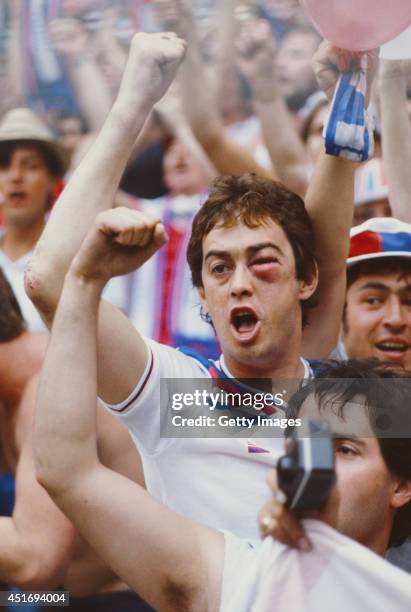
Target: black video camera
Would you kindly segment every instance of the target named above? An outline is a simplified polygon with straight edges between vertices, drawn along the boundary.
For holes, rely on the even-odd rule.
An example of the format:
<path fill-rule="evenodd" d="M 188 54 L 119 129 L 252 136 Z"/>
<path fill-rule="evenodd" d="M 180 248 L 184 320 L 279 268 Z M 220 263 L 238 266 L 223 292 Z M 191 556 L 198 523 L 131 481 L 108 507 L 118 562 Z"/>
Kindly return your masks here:
<path fill-rule="evenodd" d="M 286 454 L 279 459 L 277 469 L 279 487 L 285 494 L 287 499 L 286 503 L 287 507 L 297 514 L 306 511 L 320 510 L 324 504 L 335 481 L 334 454 L 332 437 L 327 422 L 318 420 L 302 421 L 301 427 L 295 427 Z"/>

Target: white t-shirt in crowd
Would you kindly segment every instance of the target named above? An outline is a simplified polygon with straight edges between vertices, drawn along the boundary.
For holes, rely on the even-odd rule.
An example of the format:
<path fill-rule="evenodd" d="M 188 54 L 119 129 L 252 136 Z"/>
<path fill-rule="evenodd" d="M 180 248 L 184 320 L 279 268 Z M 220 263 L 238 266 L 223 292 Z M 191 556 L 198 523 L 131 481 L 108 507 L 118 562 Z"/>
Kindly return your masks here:
<path fill-rule="evenodd" d="M 245 541 L 229 533 L 225 532 L 225 557 L 220 608 L 222 612 L 409 612 L 411 602 L 411 582 L 409 574 L 395 567 L 365 547 L 339 533 L 324 523 L 313 520 L 305 520 L 306 530 L 313 544 L 313 551 L 306 553 L 288 547 L 267 537 L 262 544 Z"/>
<path fill-rule="evenodd" d="M 192 519 L 218 529 L 227 530 L 246 538 L 258 538 L 257 512 L 270 495 L 266 480 L 267 471 L 275 466 L 279 457 L 284 451 L 282 437 L 264 438 L 224 438 L 160 438 L 160 389 L 161 379 L 195 379 L 210 378 L 209 372 L 196 360 L 172 348 L 147 339 L 150 356 L 144 375 L 130 397 L 120 404 L 107 407 L 113 411 L 129 430 L 142 457 L 147 490 L 168 507 Z M 222 358 L 218 365 L 229 376 Z M 307 377 L 309 373 L 308 365 L 304 361 Z"/>

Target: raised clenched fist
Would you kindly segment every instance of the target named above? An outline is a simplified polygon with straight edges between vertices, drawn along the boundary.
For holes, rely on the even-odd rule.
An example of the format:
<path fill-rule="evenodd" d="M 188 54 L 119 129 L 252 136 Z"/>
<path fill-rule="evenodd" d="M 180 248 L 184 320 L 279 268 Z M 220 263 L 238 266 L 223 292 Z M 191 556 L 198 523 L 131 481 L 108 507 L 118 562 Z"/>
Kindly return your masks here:
<path fill-rule="evenodd" d="M 71 272 L 91 280 L 106 282 L 112 277 L 126 274 L 137 269 L 155 253 L 168 240 L 164 228 L 159 219 L 140 212 L 123 207 L 118 207 L 99 214 L 81 246 L 71 266 Z"/>
<path fill-rule="evenodd" d="M 184 57 L 187 43 L 172 32 L 150 34 L 139 33 L 134 36 L 131 45 L 128 59 L 121 83 L 118 101 L 132 105 L 137 95 L 139 99 L 144 98 L 150 107 L 158 101 L 164 94 L 173 80 Z"/>
<path fill-rule="evenodd" d="M 319 86 L 324 92 L 331 103 L 336 85 L 342 72 L 349 70 L 357 70 L 360 68 L 362 55 L 367 55 L 366 78 L 367 83 L 365 95 L 365 99 L 366 108 L 368 105 L 372 82 L 375 75 L 378 63 L 378 50 L 374 50 L 366 51 L 362 53 L 345 51 L 337 48 L 328 41 L 323 40 L 313 57 L 312 62 L 314 72 Z"/>

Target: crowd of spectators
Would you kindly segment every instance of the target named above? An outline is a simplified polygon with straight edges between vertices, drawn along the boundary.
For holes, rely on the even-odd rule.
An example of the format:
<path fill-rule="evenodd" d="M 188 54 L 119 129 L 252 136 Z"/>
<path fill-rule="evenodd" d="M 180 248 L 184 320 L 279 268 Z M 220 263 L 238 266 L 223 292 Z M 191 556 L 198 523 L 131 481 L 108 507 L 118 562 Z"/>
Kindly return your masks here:
<path fill-rule="evenodd" d="M 114 207 L 124 207 L 161 220 L 169 241 L 139 269 L 109 281 L 102 297 L 122 311 L 143 336 L 173 347 L 184 346 L 210 359 L 221 354 L 215 330 L 201 304 L 186 257 L 193 221 L 218 176 L 249 174 L 279 182 L 306 201 L 315 234 L 327 260 L 319 258 L 320 274 L 319 297 L 328 299 L 314 317 L 324 318 L 324 339 L 328 333 L 325 312 L 333 306 L 334 295 L 325 293 L 320 279 L 333 279 L 341 265 L 333 267 L 332 248 L 334 237 L 336 262 L 346 246 L 337 234 L 344 225 L 341 202 L 348 196 L 337 181 L 326 207 L 317 208 L 312 181 L 324 149 L 323 131 L 332 99 L 324 74 L 330 65 L 315 66 L 317 50 L 322 40 L 297 0 L 30 0 L 6 0 L 0 4 L 0 234 L 1 297 L 8 304 L 0 312 L 0 326 L 7 330 L 11 314 L 20 321 L 18 330 L 9 336 L 0 329 L 0 346 L 4 345 L 18 368 L 18 353 L 34 354 L 28 373 L 17 380 L 16 406 L 27 396 L 34 397 L 46 337 L 45 310 L 42 319 L 24 291 L 24 275 L 51 212 L 82 160 L 86 159 L 118 96 L 134 32 L 174 32 L 187 42 L 187 52 L 178 74 L 163 98 L 153 106 L 135 143 L 114 198 Z M 338 359 L 375 357 L 411 368 L 411 320 L 409 288 L 402 280 L 409 275 L 411 237 L 411 60 L 380 60 L 369 94 L 374 131 L 375 156 L 355 168 L 350 257 L 348 261 L 348 285 L 338 346 L 331 338 L 328 354 Z M 361 319 L 356 293 L 362 278 L 379 274 L 388 280 L 377 299 L 394 304 L 383 323 L 387 333 L 376 341 L 371 328 L 355 327 Z M 31 207 L 20 206 L 26 196 L 19 185 L 22 166 L 45 163 L 44 178 Z M 73 534 L 70 523 L 52 513 L 57 530 L 61 529 L 64 559 L 57 557 L 56 585 L 67 568 Z M 130 477 L 129 468 L 117 465 L 106 434 L 106 417 L 102 418 L 99 445 L 107 449 L 105 464 Z M 382 264 L 374 244 L 384 235 L 395 235 L 401 243 L 380 247 L 391 259 L 400 253 L 400 265 Z M 402 568 L 410 570 L 410 543 L 391 559 Z M 12 485 L 4 454 L 0 452 L 0 473 L 4 490 Z M 317 343 L 306 333 L 309 347 L 327 345 L 316 325 Z M 0 580 L 28 588 L 32 583 L 1 576 Z M 36 158 L 36 141 L 43 141 L 43 162 Z M 131 459 L 140 468 L 135 482 L 144 484 L 138 457 Z M 364 267 L 354 265 L 358 255 L 368 261 Z M 1 510 L 6 515 L 12 508 L 11 497 Z M 11 143 L 22 139 L 26 153 Z M 377 216 L 391 219 L 373 225 Z M 80 208 L 76 209 L 77 223 L 82 224 Z M 109 575 L 115 591 L 118 577 Z M 6 384 L 1 405 L 10 391 Z M 64 245 L 64 232 L 56 238 Z M 24 138 L 15 135 L 25 128 Z"/>
<path fill-rule="evenodd" d="M 217 2 L 172 0 L 121 2 L 99 0 L 55 1 L 37 0 L 27 3 L 15 0 L 1 4 L 1 76 L 2 82 L 1 115 L 15 107 L 30 107 L 48 126 L 56 139 L 71 154 L 71 165 L 62 181 L 67 180 L 100 129 L 118 89 L 133 31 L 174 30 L 189 41 L 189 53 L 179 80 L 152 112 L 124 174 L 116 200 L 117 204 L 140 208 L 161 215 L 173 237 L 163 262 L 152 262 L 152 270 L 113 282 L 108 297 L 150 336 L 174 345 L 186 344 L 215 355 L 217 350 L 210 328 L 197 320 L 197 297 L 191 290 L 187 269 L 173 264 L 183 258 L 186 230 L 215 175 L 253 171 L 278 179 L 304 197 L 313 166 L 323 146 L 322 130 L 328 107 L 327 97 L 318 87 L 310 61 L 321 39 L 296 1 Z M 406 62 L 383 62 L 372 92 L 372 106 L 376 119 L 376 156 L 356 171 L 354 224 L 376 216 L 394 215 L 408 222 L 406 199 L 407 146 L 410 77 Z M 151 295 L 152 308 L 143 313 L 137 302 L 142 284 Z"/>

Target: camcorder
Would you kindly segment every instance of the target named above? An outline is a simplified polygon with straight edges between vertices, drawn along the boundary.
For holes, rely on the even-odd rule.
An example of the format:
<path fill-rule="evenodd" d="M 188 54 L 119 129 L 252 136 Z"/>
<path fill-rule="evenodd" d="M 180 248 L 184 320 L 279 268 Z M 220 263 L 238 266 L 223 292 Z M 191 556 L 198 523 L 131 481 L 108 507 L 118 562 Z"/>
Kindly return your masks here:
<path fill-rule="evenodd" d="M 277 466 L 278 481 L 280 489 L 285 493 L 287 500 L 285 505 L 297 515 L 307 511 L 316 511 L 321 509 L 325 503 L 336 478 L 335 474 L 333 440 L 327 422 L 318 420 L 308 420 L 302 422 L 301 427 L 294 427 L 286 453 L 279 460 Z"/>

